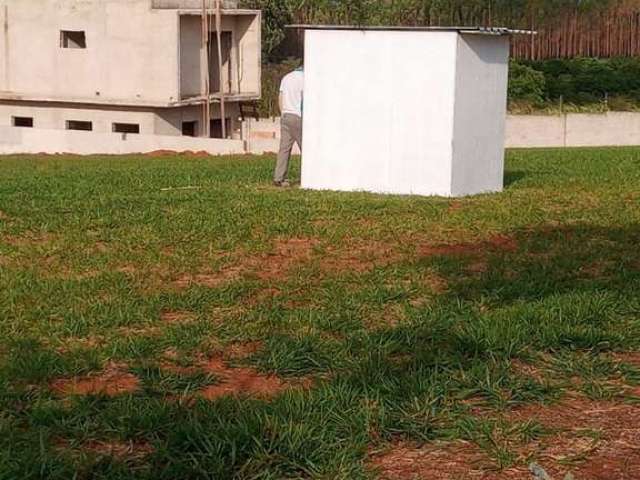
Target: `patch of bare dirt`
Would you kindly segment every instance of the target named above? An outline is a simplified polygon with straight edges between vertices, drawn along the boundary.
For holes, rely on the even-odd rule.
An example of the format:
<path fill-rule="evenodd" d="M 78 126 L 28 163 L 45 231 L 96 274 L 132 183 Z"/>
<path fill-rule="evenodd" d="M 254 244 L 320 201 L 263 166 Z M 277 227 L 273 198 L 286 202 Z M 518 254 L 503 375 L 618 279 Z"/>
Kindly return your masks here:
<path fill-rule="evenodd" d="M 157 157 L 174 156 L 178 154 L 176 151 L 166 150 L 154 150 L 156 151 L 149 152 L 145 154 L 145 156 L 152 157 Z"/>
<path fill-rule="evenodd" d="M 137 272 L 137 268 L 135 266 L 131 265 L 124 265 L 115 269 L 117 270 L 115 271 L 128 275 L 132 275 L 136 273 Z"/>
<path fill-rule="evenodd" d="M 51 389 L 56 392 L 65 395 L 103 395 L 112 397 L 137 391 L 140 385 L 140 380 L 134 375 L 127 371 L 126 366 L 122 364 L 110 363 L 103 371 L 85 376 L 68 379 L 59 379 L 52 382 Z"/>
<path fill-rule="evenodd" d="M 194 312 L 184 311 L 164 311 L 161 315 L 161 320 L 166 323 L 187 323 L 191 322 L 195 320 L 197 316 Z"/>
<path fill-rule="evenodd" d="M 55 278 L 67 280 L 72 280 L 79 281 L 88 280 L 99 277 L 103 272 L 99 270 L 91 269 L 79 272 L 65 266 L 58 268 L 57 272 L 50 266 L 48 271 L 43 272 L 43 276 L 49 278 Z"/>
<path fill-rule="evenodd" d="M 611 355 L 616 361 L 629 364 L 634 366 L 640 368 L 640 352 L 625 352 L 621 353 L 615 353 Z"/>
<path fill-rule="evenodd" d="M 319 228 L 323 228 L 332 226 L 335 222 L 330 219 L 324 218 L 318 218 L 320 219 L 316 219 L 311 222 L 312 224 L 313 225 Z"/>
<path fill-rule="evenodd" d="M 7 221 L 10 219 L 10 216 L 4 212 L 5 211 L 0 210 L 0 220 Z"/>
<path fill-rule="evenodd" d="M 113 458 L 122 461 L 130 461 L 136 459 L 143 459 L 154 452 L 153 446 L 145 442 L 135 442 L 131 441 L 127 442 L 115 440 L 95 440 L 89 442 L 83 443 L 81 449 L 90 452 L 99 456 L 104 456 Z"/>
<path fill-rule="evenodd" d="M 331 248 L 327 250 L 326 255 L 321 259 L 320 264 L 321 270 L 328 273 L 341 273 L 347 271 L 358 273 L 364 273 L 372 270 L 377 267 L 382 267 L 402 261 L 404 257 L 398 250 L 397 245 L 380 241 L 355 241 L 351 240 L 346 243 L 345 247 L 339 250 Z"/>
<path fill-rule="evenodd" d="M 122 336 L 127 337 L 155 336 L 161 333 L 160 326 L 148 324 L 150 325 L 136 325 L 119 327 L 118 331 Z"/>
<path fill-rule="evenodd" d="M 422 447 L 408 443 L 397 443 L 384 452 L 372 454 L 370 466 L 378 471 L 384 480 L 447 480 L 484 479 L 486 470 L 491 468 L 491 464 L 479 448 L 473 444 L 460 441 L 461 442 L 440 443 L 436 442 Z"/>
<path fill-rule="evenodd" d="M 224 357 L 234 360 L 240 360 L 245 359 L 255 354 L 263 348 L 264 343 L 260 341 L 253 341 L 249 342 L 237 342 L 232 344 L 228 346 L 225 350 Z"/>
<path fill-rule="evenodd" d="M 536 366 L 519 359 L 513 359 L 511 362 L 511 367 L 514 372 L 520 375 L 532 378 L 541 384 L 544 383 L 547 377 L 541 369 Z"/>
<path fill-rule="evenodd" d="M 171 156 L 177 156 L 191 158 L 201 158 L 208 157 L 211 155 L 207 152 L 202 150 L 200 151 L 179 151 L 165 150 L 161 149 L 150 152 L 144 154 L 145 156 L 155 158 Z"/>
<path fill-rule="evenodd" d="M 274 243 L 272 251 L 254 256 L 246 256 L 240 258 L 216 272 L 206 272 L 194 275 L 190 274 L 184 275 L 173 282 L 174 286 L 179 289 L 187 288 L 192 285 L 196 285 L 214 288 L 247 275 L 254 275 L 261 280 L 270 281 L 277 281 L 284 280 L 292 269 L 312 260 L 313 248 L 318 244 L 317 239 L 304 237 L 300 238 L 277 239 Z"/>
<path fill-rule="evenodd" d="M 200 158 L 209 157 L 212 155 L 207 152 L 208 151 L 201 150 L 199 151 L 194 151 L 188 152 L 188 155 L 192 157 Z"/>
<path fill-rule="evenodd" d="M 417 245 L 416 252 L 420 257 L 441 256 L 456 256 L 479 255 L 487 253 L 506 251 L 513 252 L 518 249 L 518 244 L 516 240 L 511 237 L 504 235 L 496 235 L 491 237 L 487 240 L 473 243 L 463 243 L 435 245 Z"/>
<path fill-rule="evenodd" d="M 234 368 L 230 367 L 220 356 L 209 360 L 205 368 L 210 373 L 214 374 L 220 379 L 220 383 L 210 386 L 204 388 L 200 393 L 202 397 L 209 400 L 213 400 L 225 396 L 234 396 L 245 395 L 265 398 L 269 398 L 276 395 L 288 387 L 287 383 L 278 377 L 271 375 L 264 375 L 253 369 L 244 367 Z"/>
<path fill-rule="evenodd" d="M 88 453 L 93 456 L 104 457 L 110 457 L 119 461 L 134 462 L 138 460 L 142 460 L 154 452 L 154 448 L 147 442 L 143 441 L 125 441 L 113 439 L 100 439 L 87 441 L 78 443 L 62 438 L 57 438 L 52 441 L 55 449 L 65 454 L 74 456 Z"/>
<path fill-rule="evenodd" d="M 578 273 L 580 277 L 591 279 L 601 279 L 607 277 L 607 271 L 609 271 L 614 262 L 610 261 L 597 261 L 586 265 L 580 268 Z"/>
<path fill-rule="evenodd" d="M 480 275 L 487 272 L 489 268 L 489 266 L 486 260 L 479 260 L 469 264 L 465 267 L 465 271 L 471 274 Z"/>
<path fill-rule="evenodd" d="M 83 349 L 93 349 L 98 348 L 103 341 L 103 337 L 99 336 L 89 336 L 87 337 L 68 337 L 63 340 L 63 343 L 56 348 L 56 351 L 60 353 L 67 353 L 74 350 Z"/>
<path fill-rule="evenodd" d="M 0 266 L 8 266 L 12 264 L 12 259 L 8 256 L 0 255 Z"/>
<path fill-rule="evenodd" d="M 224 284 L 237 279 L 241 276 L 242 268 L 238 266 L 229 266 L 223 268 L 217 272 L 203 273 L 194 275 L 186 274 L 182 276 L 173 282 L 173 285 L 179 289 L 184 289 L 189 287 L 192 285 L 203 286 L 209 288 L 216 288 Z"/>
<path fill-rule="evenodd" d="M 272 302 L 281 295 L 281 290 L 277 288 L 273 287 L 261 289 L 254 293 L 249 296 L 246 301 L 247 304 L 254 307 L 258 305 L 264 304 L 268 304 Z"/>
<path fill-rule="evenodd" d="M 249 269 L 254 271 L 258 277 L 263 280 L 280 280 L 285 279 L 290 270 L 295 267 L 310 261 L 312 257 L 314 247 L 318 245 L 318 240 L 313 238 L 304 237 L 300 238 L 280 239 L 276 241 L 273 249 L 270 253 L 262 255 L 249 261 L 248 264 Z"/>
<path fill-rule="evenodd" d="M 92 253 L 106 253 L 109 251 L 109 247 L 107 243 L 99 241 L 93 245 L 93 246 L 91 250 Z"/>
<path fill-rule="evenodd" d="M 511 416 L 516 419 L 533 419 L 558 432 L 550 437 L 542 439 L 535 447 L 536 456 L 550 474 L 560 476 L 571 470 L 575 477 L 596 480 L 631 479 L 640 478 L 640 405 L 590 400 L 578 397 L 564 400 L 561 404 L 546 407 L 534 406 L 523 407 L 514 411 Z M 567 464 L 575 466 L 568 469 Z"/>
<path fill-rule="evenodd" d="M 404 305 L 395 303 L 390 303 L 384 307 L 381 311 L 373 312 L 365 316 L 366 320 L 365 321 L 366 326 L 370 329 L 393 327 L 397 326 L 407 319 L 407 314 Z"/>
<path fill-rule="evenodd" d="M 450 203 L 447 210 L 448 213 L 453 213 L 458 211 L 462 209 L 464 205 L 462 201 L 458 200 L 454 200 L 450 202 Z"/>
<path fill-rule="evenodd" d="M 448 282 L 444 277 L 433 272 L 429 272 L 429 273 L 423 276 L 422 280 L 424 285 L 425 285 L 434 293 L 440 294 L 446 292 L 448 288 Z"/>
<path fill-rule="evenodd" d="M 529 480 L 533 478 L 527 466 L 530 461 L 537 461 L 553 478 L 560 479 L 570 472 L 579 480 L 631 480 L 640 479 L 640 405 L 588 400 L 581 397 L 570 397 L 558 404 L 549 406 L 531 405 L 518 408 L 508 413 L 506 417 L 509 421 L 518 422 L 536 421 L 545 426 L 551 433 L 529 443 L 510 446 L 518 459 L 516 466 L 499 472 L 491 459 L 474 444 L 460 442 L 446 443 L 434 443 L 422 446 L 405 443 L 395 444 L 382 453 L 371 455 L 371 465 L 379 470 L 383 478 L 389 480 L 440 479 Z"/>
<path fill-rule="evenodd" d="M 242 277 L 252 276 L 266 282 L 272 283 L 286 280 L 294 269 L 316 261 L 321 272 L 331 275 L 340 274 L 345 272 L 366 273 L 378 267 L 383 267 L 406 260 L 410 256 L 402 247 L 403 241 L 393 241 L 348 239 L 339 247 L 328 247 L 322 255 L 314 251 L 320 243 L 317 238 L 309 237 L 275 239 L 271 251 L 251 256 L 237 252 L 226 266 L 217 271 L 204 271 L 194 274 L 185 274 L 170 282 L 174 288 L 183 289 L 196 285 L 215 288 Z M 417 246 L 416 253 L 418 257 L 442 255 L 471 255 L 481 258 L 469 267 L 471 273 L 481 273 L 487 270 L 487 265 L 481 255 L 491 252 L 517 250 L 518 244 L 513 238 L 502 235 L 496 235 L 484 241 L 472 243 L 463 243 L 442 245 L 424 244 Z M 276 298 L 278 293 L 269 291 L 260 295 L 254 302 Z M 437 285 L 434 290 L 440 290 L 444 285 Z"/>
<path fill-rule="evenodd" d="M 26 232 L 20 236 L 10 235 L 3 235 L 1 238 L 2 242 L 15 247 L 34 247 L 46 245 L 51 243 L 58 239 L 56 235 L 49 233 L 44 233 Z"/>

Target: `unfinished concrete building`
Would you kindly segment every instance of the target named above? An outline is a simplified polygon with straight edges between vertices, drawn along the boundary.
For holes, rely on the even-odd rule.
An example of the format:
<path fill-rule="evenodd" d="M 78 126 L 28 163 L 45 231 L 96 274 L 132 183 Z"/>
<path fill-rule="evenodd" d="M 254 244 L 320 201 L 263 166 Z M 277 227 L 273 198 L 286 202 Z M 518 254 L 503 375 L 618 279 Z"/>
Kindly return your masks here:
<path fill-rule="evenodd" d="M 203 137 L 241 139 L 241 104 L 259 99 L 261 92 L 261 16 L 259 11 L 238 8 L 236 1 L 222 0 L 217 11 L 217 0 L 12 0 L 0 0 L 0 125 L 5 133 L 13 129 L 40 129 L 48 131 L 79 131 L 83 133 Z"/>

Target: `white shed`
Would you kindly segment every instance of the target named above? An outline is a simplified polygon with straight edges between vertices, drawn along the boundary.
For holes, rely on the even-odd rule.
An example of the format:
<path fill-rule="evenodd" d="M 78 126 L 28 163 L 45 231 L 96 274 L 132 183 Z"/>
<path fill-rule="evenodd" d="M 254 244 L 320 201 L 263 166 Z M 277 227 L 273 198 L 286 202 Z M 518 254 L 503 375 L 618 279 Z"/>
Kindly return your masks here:
<path fill-rule="evenodd" d="M 305 73 L 302 187 L 309 189 L 445 196 L 449 197 L 501 191 L 503 187 L 504 157 L 504 137 L 507 97 L 509 37 L 514 31 L 506 29 L 466 28 L 416 28 L 297 26 L 305 29 Z"/>

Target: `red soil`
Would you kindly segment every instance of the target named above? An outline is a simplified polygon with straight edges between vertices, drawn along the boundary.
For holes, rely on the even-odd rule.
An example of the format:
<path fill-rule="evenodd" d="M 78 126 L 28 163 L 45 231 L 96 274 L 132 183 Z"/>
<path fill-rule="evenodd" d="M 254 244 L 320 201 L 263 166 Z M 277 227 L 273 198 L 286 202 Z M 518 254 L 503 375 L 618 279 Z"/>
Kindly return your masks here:
<path fill-rule="evenodd" d="M 276 395 L 287 388 L 287 384 L 278 377 L 264 375 L 251 368 L 231 368 L 220 358 L 215 358 L 210 360 L 206 366 L 206 370 L 215 375 L 222 381 L 218 384 L 206 387 L 201 391 L 201 395 L 206 399 L 211 400 L 230 395 L 235 396 L 242 395 L 246 395 L 269 398 Z"/>
<path fill-rule="evenodd" d="M 138 390 L 140 382 L 136 376 L 126 371 L 126 366 L 113 363 L 107 366 L 102 372 L 81 377 L 77 377 L 69 379 L 59 379 L 52 382 L 51 389 L 61 394 L 70 395 L 103 395 L 112 397 L 123 394 L 132 393 Z"/>
<path fill-rule="evenodd" d="M 640 405 L 592 401 L 585 398 L 569 398 L 558 404 L 550 406 L 532 405 L 516 409 L 507 415 L 507 419 L 514 422 L 535 421 L 539 422 L 555 433 L 523 445 L 509 446 L 518 455 L 518 465 L 503 471 L 497 471 L 490 458 L 475 445 L 461 442 L 433 443 L 422 447 L 407 443 L 397 443 L 385 452 L 371 455 L 371 465 L 381 473 L 383 480 L 415 480 L 419 479 L 440 480 L 474 479 L 491 480 L 531 480 L 532 476 L 527 467 L 529 461 L 534 460 L 545 468 L 552 478 L 560 479 L 570 472 L 579 480 L 631 480 L 640 479 Z"/>

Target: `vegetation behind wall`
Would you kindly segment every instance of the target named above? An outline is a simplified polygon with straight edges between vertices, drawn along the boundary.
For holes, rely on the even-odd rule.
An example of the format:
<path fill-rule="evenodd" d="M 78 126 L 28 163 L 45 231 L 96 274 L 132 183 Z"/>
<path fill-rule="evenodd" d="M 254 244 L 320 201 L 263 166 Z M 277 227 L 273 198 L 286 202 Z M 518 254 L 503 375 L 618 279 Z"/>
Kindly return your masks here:
<path fill-rule="evenodd" d="M 630 58 L 618 57 L 609 59 L 583 58 L 546 60 L 542 61 L 512 61 L 510 72 L 509 99 L 511 111 L 525 113 L 540 110 L 550 110 L 581 111 L 636 110 L 640 109 L 640 58 Z"/>
<path fill-rule="evenodd" d="M 610 110 L 625 111 L 640 110 L 640 58 L 628 58 L 619 57 L 610 59 L 581 58 L 534 61 L 512 60 L 510 67 L 510 77 L 508 94 L 510 110 L 515 113 L 534 113 L 538 112 L 557 113 L 561 111 L 570 111 L 601 112 Z M 277 97 L 281 78 L 300 64 L 300 60 L 291 58 L 281 63 L 265 65 L 263 72 L 263 98 L 259 105 L 260 114 L 264 117 L 278 116 Z"/>

